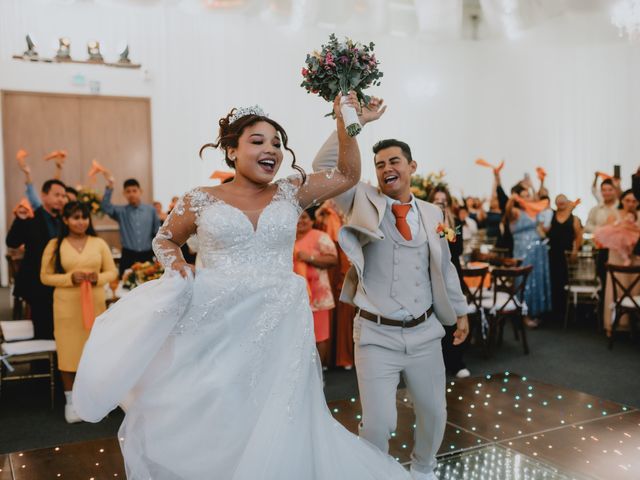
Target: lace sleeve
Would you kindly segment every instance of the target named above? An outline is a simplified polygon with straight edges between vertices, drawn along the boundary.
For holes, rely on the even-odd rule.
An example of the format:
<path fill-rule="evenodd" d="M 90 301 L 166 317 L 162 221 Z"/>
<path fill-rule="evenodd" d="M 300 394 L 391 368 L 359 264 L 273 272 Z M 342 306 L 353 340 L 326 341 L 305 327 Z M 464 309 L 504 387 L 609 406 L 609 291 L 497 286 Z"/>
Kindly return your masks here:
<path fill-rule="evenodd" d="M 298 201 L 303 209 L 311 205 L 320 205 L 323 201 L 337 196 L 349 190 L 358 183 L 361 173 L 361 162 L 359 146 L 356 139 L 347 135 L 343 128 L 338 130 L 337 137 L 337 158 L 334 168 L 325 168 L 329 165 L 324 165 L 314 173 L 308 175 L 305 183 L 301 185 L 301 180 L 298 180 Z M 314 161 L 314 167 L 318 167 Z"/>
<path fill-rule="evenodd" d="M 196 232 L 199 213 L 207 201 L 207 194 L 201 190 L 194 189 L 182 197 L 177 203 L 159 230 L 152 243 L 154 252 L 158 261 L 167 269 L 178 270 L 182 267 L 184 260 L 181 250 L 181 246 L 185 243 L 192 234 Z"/>

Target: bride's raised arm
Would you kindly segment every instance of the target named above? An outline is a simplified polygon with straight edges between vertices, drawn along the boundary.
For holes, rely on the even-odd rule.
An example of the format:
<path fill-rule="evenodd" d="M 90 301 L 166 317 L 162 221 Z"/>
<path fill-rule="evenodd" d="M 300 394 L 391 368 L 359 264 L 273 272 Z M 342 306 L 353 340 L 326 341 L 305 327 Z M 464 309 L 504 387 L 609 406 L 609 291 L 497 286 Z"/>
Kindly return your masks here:
<path fill-rule="evenodd" d="M 298 191 L 298 200 L 303 209 L 312 204 L 320 204 L 325 200 L 336 196 L 348 190 L 357 184 L 360 179 L 361 171 L 361 160 L 359 147 L 355 137 L 350 137 L 347 133 L 340 108 L 341 94 L 334 100 L 334 113 L 336 118 L 338 137 L 338 160 L 335 168 L 316 172 L 308 175 L 306 181 Z M 355 93 L 351 92 L 344 102 L 359 110 L 359 105 Z"/>
<path fill-rule="evenodd" d="M 172 270 L 180 273 L 183 277 L 187 275 L 187 269 L 194 271 L 194 267 L 186 262 L 182 253 L 181 248 L 191 235 L 196 232 L 196 223 L 200 207 L 206 200 L 207 193 L 195 188 L 180 198 L 159 230 L 152 243 L 154 252 L 158 261 L 164 266 L 165 270 Z"/>

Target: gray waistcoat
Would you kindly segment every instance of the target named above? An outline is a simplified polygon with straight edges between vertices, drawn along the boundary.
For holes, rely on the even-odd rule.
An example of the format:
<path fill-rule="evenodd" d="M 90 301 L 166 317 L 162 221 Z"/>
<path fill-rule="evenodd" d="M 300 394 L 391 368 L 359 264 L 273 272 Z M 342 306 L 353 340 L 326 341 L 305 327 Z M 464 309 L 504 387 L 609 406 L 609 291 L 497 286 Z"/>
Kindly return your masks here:
<path fill-rule="evenodd" d="M 384 233 L 385 240 L 371 242 L 363 247 L 364 260 L 363 288 L 359 289 L 358 296 L 366 296 L 366 302 L 376 307 L 382 316 L 386 316 L 403 309 L 415 318 L 423 314 L 433 304 L 429 272 L 429 250 L 426 232 L 421 220 L 418 235 L 409 241 L 405 240 L 398 231 L 395 225 L 395 217 L 388 207 L 379 228 Z"/>

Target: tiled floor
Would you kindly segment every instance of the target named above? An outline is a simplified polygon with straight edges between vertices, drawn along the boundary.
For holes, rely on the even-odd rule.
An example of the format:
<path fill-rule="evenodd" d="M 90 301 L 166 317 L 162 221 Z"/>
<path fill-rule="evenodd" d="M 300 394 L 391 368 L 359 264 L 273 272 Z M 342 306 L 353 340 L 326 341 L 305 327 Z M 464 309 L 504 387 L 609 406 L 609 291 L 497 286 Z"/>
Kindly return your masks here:
<path fill-rule="evenodd" d="M 602 480 L 637 480 L 640 476 L 640 411 L 582 393 L 533 381 L 507 372 L 501 374 L 452 382 L 447 386 L 448 422 L 439 457 L 438 474 L 441 480 L 498 480 L 502 479 L 551 480 L 597 479 Z M 54 448 L 12 453 L 7 456 L 0 456 L 0 480 L 91 479 L 124 478 L 122 460 L 116 438 L 66 445 Z M 413 441 L 414 419 L 410 397 L 403 391 L 399 391 L 397 400 L 398 410 L 398 427 L 390 442 L 390 454 L 405 464 L 409 460 Z M 351 432 L 356 432 L 361 413 L 359 400 L 353 399 L 329 403 L 333 414 Z"/>

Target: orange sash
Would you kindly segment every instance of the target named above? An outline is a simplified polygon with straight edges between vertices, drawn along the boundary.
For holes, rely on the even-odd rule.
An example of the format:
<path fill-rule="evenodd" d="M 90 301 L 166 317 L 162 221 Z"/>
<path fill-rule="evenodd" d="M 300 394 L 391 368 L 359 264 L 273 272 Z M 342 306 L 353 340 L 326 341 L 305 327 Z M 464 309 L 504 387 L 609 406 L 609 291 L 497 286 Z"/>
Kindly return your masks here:
<path fill-rule="evenodd" d="M 82 317 L 85 330 L 91 330 L 92 327 L 95 320 L 95 313 L 93 299 L 92 287 L 91 282 L 87 281 L 83 281 L 80 286 L 81 297 Z"/>
<path fill-rule="evenodd" d="M 492 164 L 481 158 L 478 158 L 475 162 L 476 165 L 489 168 L 497 172 L 499 172 L 503 169 L 505 162 L 501 161 L 497 166 Z"/>

